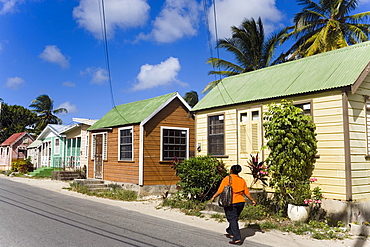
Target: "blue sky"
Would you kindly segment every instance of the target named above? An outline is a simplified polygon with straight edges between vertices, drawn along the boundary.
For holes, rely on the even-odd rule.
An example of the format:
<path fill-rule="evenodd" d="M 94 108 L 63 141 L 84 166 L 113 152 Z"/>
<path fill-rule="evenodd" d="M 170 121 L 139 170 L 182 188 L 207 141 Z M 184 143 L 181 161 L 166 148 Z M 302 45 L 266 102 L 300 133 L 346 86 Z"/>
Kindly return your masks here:
<path fill-rule="evenodd" d="M 47 94 L 54 102 L 54 108 L 64 107 L 68 109 L 68 114 L 58 115 L 65 125 L 71 123 L 73 117 L 99 119 L 115 105 L 141 100 L 177 91 L 183 96 L 190 90 L 196 90 L 200 97 L 205 86 L 216 78 L 207 74 L 213 68 L 205 62 L 210 57 L 216 55 L 215 45 L 214 10 L 211 0 L 104 0 L 106 34 L 108 42 L 104 42 L 103 36 L 101 0 L 0 0 L 0 96 L 6 104 L 23 106 L 28 108 L 32 100 L 43 94 Z M 215 0 L 217 30 L 218 38 L 229 37 L 231 25 L 239 26 L 244 18 L 262 18 L 266 32 L 270 34 L 292 24 L 292 17 L 302 8 L 293 0 Z M 356 12 L 370 11 L 370 0 L 361 0 Z M 109 80 L 108 66 L 105 49 L 107 44 L 111 79 Z M 228 54 L 220 50 L 220 58 L 231 59 Z M 206 19 L 211 25 L 211 29 L 206 26 Z"/>

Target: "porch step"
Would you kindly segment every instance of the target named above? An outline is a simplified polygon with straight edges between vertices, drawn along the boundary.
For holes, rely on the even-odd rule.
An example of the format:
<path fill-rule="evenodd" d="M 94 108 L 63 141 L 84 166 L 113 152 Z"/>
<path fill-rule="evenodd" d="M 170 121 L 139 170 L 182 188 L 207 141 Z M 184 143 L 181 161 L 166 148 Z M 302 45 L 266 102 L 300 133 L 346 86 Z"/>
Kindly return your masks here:
<path fill-rule="evenodd" d="M 53 171 L 51 175 L 51 179 L 54 180 L 59 180 L 63 181 L 79 179 L 82 178 L 81 174 L 80 172 L 70 171 Z"/>
<path fill-rule="evenodd" d="M 89 188 L 89 191 L 105 191 L 109 190 L 109 188 L 107 184 L 104 184 L 104 180 L 94 179 L 75 179 L 74 181 L 79 184 L 88 188 Z"/>

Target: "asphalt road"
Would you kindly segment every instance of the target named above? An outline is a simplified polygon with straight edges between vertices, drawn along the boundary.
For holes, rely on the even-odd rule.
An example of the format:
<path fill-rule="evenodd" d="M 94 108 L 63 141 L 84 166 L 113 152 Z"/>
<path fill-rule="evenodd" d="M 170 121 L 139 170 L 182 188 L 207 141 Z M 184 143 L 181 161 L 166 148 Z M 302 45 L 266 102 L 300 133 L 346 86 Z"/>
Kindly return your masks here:
<path fill-rule="evenodd" d="M 162 219 L 113 206 L 62 194 L 47 190 L 0 178 L 0 246 L 13 247 L 32 247 L 77 246 L 81 247 L 88 246 L 110 247 L 117 246 L 219 246 L 231 246 L 226 238 L 214 232 Z M 242 245 L 261 247 L 268 246 L 246 240 Z"/>

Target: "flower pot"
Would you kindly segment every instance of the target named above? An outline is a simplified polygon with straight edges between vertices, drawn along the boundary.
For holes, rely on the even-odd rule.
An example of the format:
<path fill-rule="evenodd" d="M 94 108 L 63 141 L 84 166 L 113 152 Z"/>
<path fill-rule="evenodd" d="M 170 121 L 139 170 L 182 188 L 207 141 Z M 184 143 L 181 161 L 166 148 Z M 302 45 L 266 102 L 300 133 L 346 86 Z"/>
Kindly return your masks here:
<path fill-rule="evenodd" d="M 291 204 L 288 204 L 287 214 L 288 214 L 289 219 L 291 219 L 293 221 L 303 222 L 307 222 L 310 212 L 310 207 L 307 205 L 299 206 Z"/>

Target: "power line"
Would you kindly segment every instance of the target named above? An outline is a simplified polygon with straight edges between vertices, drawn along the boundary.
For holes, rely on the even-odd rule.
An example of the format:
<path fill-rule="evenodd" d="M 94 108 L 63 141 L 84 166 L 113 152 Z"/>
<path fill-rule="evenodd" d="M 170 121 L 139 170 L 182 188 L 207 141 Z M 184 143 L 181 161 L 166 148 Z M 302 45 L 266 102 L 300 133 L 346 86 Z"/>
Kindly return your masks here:
<path fill-rule="evenodd" d="M 216 87 L 218 87 L 221 97 L 224 103 L 226 104 L 226 101 L 219 86 L 220 83 L 222 85 L 224 90 L 233 103 L 234 103 L 233 99 L 232 98 L 227 90 L 224 85 L 223 82 L 221 75 L 219 72 L 219 82 L 216 85 Z M 215 34 L 216 44 L 217 44 L 218 40 L 217 16 L 216 11 L 216 4 L 215 0 L 211 0 L 213 5 L 214 25 Z M 216 47 L 217 58 L 219 62 L 220 59 L 219 49 L 218 45 Z M 208 20 L 207 10 L 205 9 L 204 11 L 205 11 L 207 23 L 207 27 L 209 27 Z M 220 66 L 217 67 L 218 71 L 220 72 Z M 212 63 L 213 68 L 215 68 L 214 65 L 214 63 Z M 206 8 L 206 4 L 204 4 L 204 9 L 205 7 Z M 217 77 L 215 73 L 215 79 Z M 211 58 L 212 56 L 212 51 L 211 53 Z M 211 42 L 208 43 L 211 45 Z M 209 37 L 210 35 L 208 31 Z"/>
<path fill-rule="evenodd" d="M 101 19 L 102 27 L 102 35 L 104 39 L 106 60 L 108 76 L 110 92 L 111 99 L 113 107 L 122 119 L 128 123 L 129 121 L 126 120 L 118 110 L 116 106 L 113 93 L 113 89 L 111 75 L 110 62 L 108 49 L 108 45 L 106 27 L 106 22 L 105 7 L 104 0 L 101 0 L 101 9 L 99 3 L 99 9 L 101 13 L 100 15 Z"/>

